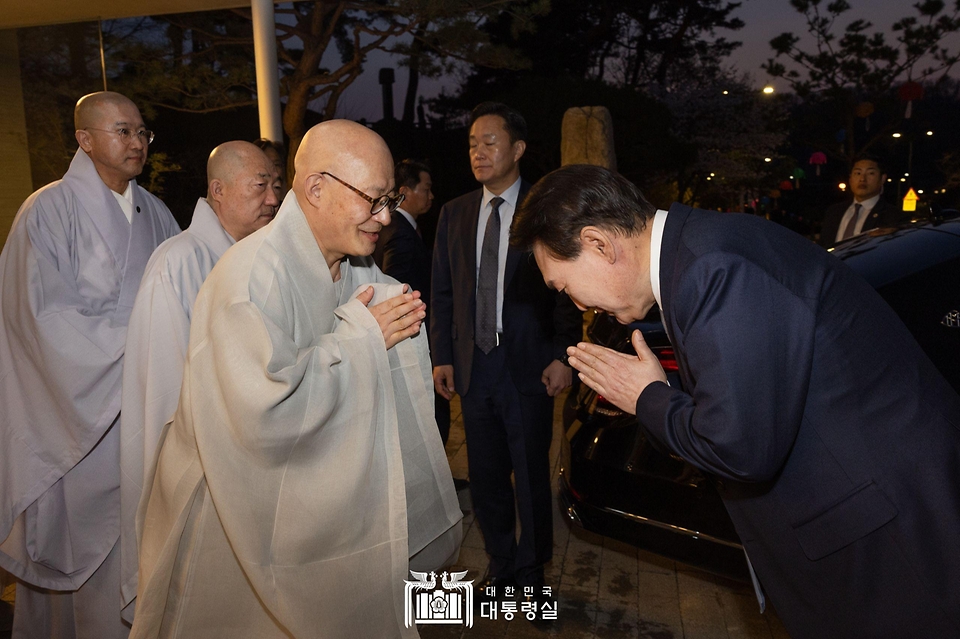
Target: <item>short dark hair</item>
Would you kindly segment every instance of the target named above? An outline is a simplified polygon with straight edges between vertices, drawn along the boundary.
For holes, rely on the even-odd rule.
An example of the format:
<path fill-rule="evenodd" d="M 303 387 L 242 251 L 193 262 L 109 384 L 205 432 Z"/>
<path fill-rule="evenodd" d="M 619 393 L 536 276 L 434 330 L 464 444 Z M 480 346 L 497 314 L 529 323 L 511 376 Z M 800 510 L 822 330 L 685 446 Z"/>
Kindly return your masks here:
<path fill-rule="evenodd" d="M 270 148 L 277 152 L 280 158 L 284 159 L 286 154 L 284 145 L 280 142 L 276 142 L 266 138 L 259 138 L 251 143 L 263 150 Z"/>
<path fill-rule="evenodd" d="M 493 115 L 501 117 L 505 123 L 505 128 L 509 135 L 511 143 L 527 140 L 527 125 L 525 119 L 519 112 L 503 103 L 489 101 L 478 104 L 472 111 L 470 116 L 469 127 L 472 127 L 476 120 L 487 115 Z"/>
<path fill-rule="evenodd" d="M 576 259 L 581 252 L 580 231 L 587 226 L 597 226 L 625 236 L 631 236 L 641 232 L 656 212 L 656 208 L 648 202 L 636 186 L 617 173 L 599 166 L 582 164 L 565 166 L 546 175 L 532 187 L 513 219 L 509 240 L 514 247 L 526 250 L 538 243 L 559 259 Z"/>
<path fill-rule="evenodd" d="M 861 161 L 871 161 L 877 164 L 878 169 L 882 175 L 887 174 L 886 162 L 878 155 L 867 153 L 863 153 L 856 156 L 850 167 L 850 171 L 852 172 L 854 166 Z"/>
<path fill-rule="evenodd" d="M 420 175 L 422 171 L 431 174 L 431 169 L 426 163 L 411 159 L 405 159 L 395 165 L 395 189 L 399 191 L 400 187 L 405 186 L 414 190 L 420 181 Z"/>

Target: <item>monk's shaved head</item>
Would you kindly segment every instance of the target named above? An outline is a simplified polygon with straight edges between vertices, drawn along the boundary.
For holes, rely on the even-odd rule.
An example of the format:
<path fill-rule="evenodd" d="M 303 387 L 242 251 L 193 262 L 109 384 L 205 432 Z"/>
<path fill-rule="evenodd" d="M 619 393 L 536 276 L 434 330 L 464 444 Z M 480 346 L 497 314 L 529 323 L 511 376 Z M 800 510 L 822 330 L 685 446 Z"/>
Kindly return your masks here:
<path fill-rule="evenodd" d="M 230 141 L 220 145 L 211 152 L 207 165 L 207 179 L 208 185 L 207 202 L 216 214 L 223 228 L 234 240 L 239 241 L 269 223 L 275 215 L 279 204 L 278 192 L 273 187 L 278 175 L 272 162 L 262 150 L 253 144 L 245 141 Z"/>
<path fill-rule="evenodd" d="M 131 100 L 119 93 L 103 91 L 86 95 L 77 102 L 75 109 L 75 136 L 79 146 L 90 158 L 103 182 L 112 190 L 118 193 L 124 193 L 130 181 L 141 173 L 147 156 L 148 147 L 152 139 L 152 133 L 146 130 L 139 110 Z"/>
<path fill-rule="evenodd" d="M 263 164 L 270 161 L 263 151 L 252 143 L 237 140 L 224 143 L 215 148 L 209 156 L 206 169 L 208 186 L 214 179 L 230 183 L 234 182 L 239 175 L 253 165 L 262 168 Z"/>
<path fill-rule="evenodd" d="M 390 223 L 390 207 L 382 207 L 374 213 L 372 202 L 394 193 L 393 160 L 388 146 L 378 134 L 364 126 L 348 120 L 331 120 L 312 127 L 303 138 L 296 155 L 293 190 L 334 278 L 339 277 L 339 261 L 348 256 L 366 256 L 372 253 L 382 226 Z"/>
<path fill-rule="evenodd" d="M 76 131 L 90 127 L 101 126 L 101 121 L 107 111 L 104 107 L 112 106 L 123 107 L 132 107 L 139 112 L 135 104 L 127 97 L 119 93 L 107 91 L 102 91 L 83 96 L 76 104 L 74 115 Z"/>
<path fill-rule="evenodd" d="M 384 140 L 375 132 L 365 126 L 349 120 L 330 120 L 311 127 L 302 140 L 295 158 L 295 169 L 296 173 L 294 189 L 302 188 L 304 181 L 310 173 L 320 171 L 329 171 L 344 179 L 351 179 L 348 175 L 352 169 L 361 171 L 365 168 L 379 169 L 383 162 L 393 160 L 390 151 Z M 392 188 L 392 184 L 382 184 L 384 189 Z"/>

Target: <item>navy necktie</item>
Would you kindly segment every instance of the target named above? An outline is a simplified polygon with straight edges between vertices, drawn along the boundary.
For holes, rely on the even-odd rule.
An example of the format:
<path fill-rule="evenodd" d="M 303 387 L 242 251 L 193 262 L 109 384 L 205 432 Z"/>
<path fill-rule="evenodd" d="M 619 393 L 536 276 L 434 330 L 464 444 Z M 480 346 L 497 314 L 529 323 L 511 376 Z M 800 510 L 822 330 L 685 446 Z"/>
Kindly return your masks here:
<path fill-rule="evenodd" d="M 492 210 L 487 222 L 481 249 L 477 291 L 476 295 L 475 344 L 487 355 L 497 344 L 497 298 L 499 267 L 500 221 L 499 208 L 504 201 L 502 197 L 495 197 L 490 201 Z"/>

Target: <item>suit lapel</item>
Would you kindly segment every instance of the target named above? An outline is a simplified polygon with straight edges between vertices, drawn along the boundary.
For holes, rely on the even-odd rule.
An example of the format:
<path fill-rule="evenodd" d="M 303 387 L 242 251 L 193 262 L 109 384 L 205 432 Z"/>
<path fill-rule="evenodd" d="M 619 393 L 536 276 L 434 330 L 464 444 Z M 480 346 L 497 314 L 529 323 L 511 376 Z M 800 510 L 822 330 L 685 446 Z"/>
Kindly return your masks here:
<path fill-rule="evenodd" d="M 463 251 L 469 288 L 471 297 L 475 299 L 477 283 L 477 265 L 476 244 L 480 209 L 483 191 L 481 189 L 472 194 L 467 204 L 467 209 L 464 213 L 463 232 L 461 238 L 461 247 Z"/>
<path fill-rule="evenodd" d="M 406 235 L 412 238 L 422 241 L 418 232 L 404 215 L 397 212 L 394 216 L 392 224 L 398 224 L 395 233 L 398 235 Z"/>
<path fill-rule="evenodd" d="M 665 223 L 661 245 L 660 260 L 661 317 L 671 343 L 677 345 L 674 322 L 675 317 L 673 305 L 678 267 L 679 253 L 682 230 L 692 209 L 684 205 L 674 203 L 669 209 L 667 218 Z"/>
<path fill-rule="evenodd" d="M 675 203 L 670 207 L 665 226 L 661 246 L 660 263 L 661 297 L 662 303 L 661 318 L 668 337 L 673 347 L 681 378 L 686 389 L 691 389 L 693 381 L 687 365 L 685 355 L 677 339 L 684 337 L 678 331 L 674 304 L 677 282 L 680 274 L 681 240 L 685 225 L 694 209 L 681 204 Z"/>
<path fill-rule="evenodd" d="M 504 277 L 504 291 L 506 291 L 512 280 L 515 274 L 521 258 L 526 252 L 517 250 L 511 246 L 508 246 Z M 521 181 L 521 185 L 514 212 L 514 216 L 525 198 L 530 188 L 530 184 L 525 181 Z"/>

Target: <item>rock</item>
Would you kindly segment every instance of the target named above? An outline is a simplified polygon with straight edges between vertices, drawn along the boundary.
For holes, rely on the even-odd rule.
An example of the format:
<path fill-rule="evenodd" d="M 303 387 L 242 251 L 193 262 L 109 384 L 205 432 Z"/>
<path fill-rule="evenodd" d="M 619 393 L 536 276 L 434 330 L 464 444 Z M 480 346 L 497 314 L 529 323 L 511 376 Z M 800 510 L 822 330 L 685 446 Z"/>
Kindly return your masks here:
<path fill-rule="evenodd" d="M 601 166 L 615 171 L 617 167 L 613 134 L 613 124 L 611 115 L 607 107 L 576 107 L 568 109 L 565 113 L 562 124 L 561 165 L 580 164 L 589 164 Z"/>

